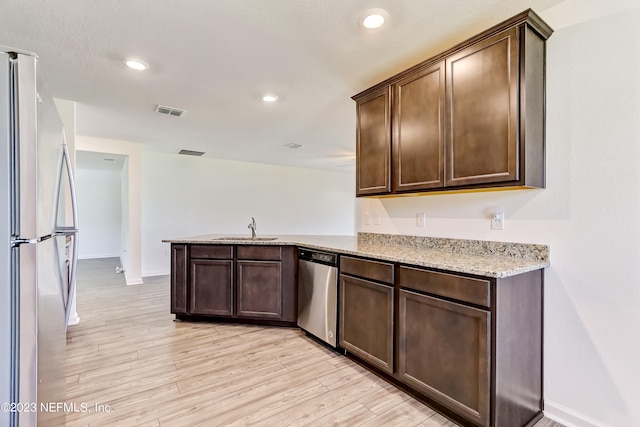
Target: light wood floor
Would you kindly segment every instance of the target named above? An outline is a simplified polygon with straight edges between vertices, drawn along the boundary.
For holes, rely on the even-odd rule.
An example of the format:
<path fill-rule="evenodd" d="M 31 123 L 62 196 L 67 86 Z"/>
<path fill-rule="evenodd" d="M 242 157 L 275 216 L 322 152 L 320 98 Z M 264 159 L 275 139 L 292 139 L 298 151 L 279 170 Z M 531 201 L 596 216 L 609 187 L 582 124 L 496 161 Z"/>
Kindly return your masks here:
<path fill-rule="evenodd" d="M 122 275 L 114 273 L 118 259 L 80 260 L 77 305 L 81 323 L 69 329 L 67 349 L 67 401 L 82 409 L 85 403 L 88 412 L 82 410 L 67 415 L 66 426 L 179 426 L 344 426 L 452 426 L 456 425 L 346 358 L 328 350 L 306 337 L 297 329 L 203 323 L 176 322 L 169 312 L 169 277 L 146 280 L 144 285 L 126 286 Z M 545 418 L 536 427 L 562 427 Z"/>

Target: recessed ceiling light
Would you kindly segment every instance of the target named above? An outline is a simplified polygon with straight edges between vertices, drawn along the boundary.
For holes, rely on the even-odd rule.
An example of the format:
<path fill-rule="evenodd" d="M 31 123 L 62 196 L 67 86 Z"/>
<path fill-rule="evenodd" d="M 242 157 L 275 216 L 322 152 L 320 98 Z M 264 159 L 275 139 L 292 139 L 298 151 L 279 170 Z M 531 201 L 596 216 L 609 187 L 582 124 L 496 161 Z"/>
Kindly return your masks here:
<path fill-rule="evenodd" d="M 366 28 L 371 29 L 375 29 L 381 27 L 384 23 L 385 19 L 382 15 L 374 14 L 373 15 L 369 15 L 363 19 L 363 26 Z"/>
<path fill-rule="evenodd" d="M 262 98 L 264 102 L 275 102 L 277 99 L 278 101 L 278 96 L 273 94 L 265 94 Z"/>
<path fill-rule="evenodd" d="M 144 61 L 137 59 L 131 58 L 129 58 L 122 61 L 128 67 L 134 70 L 139 71 L 143 71 L 148 69 L 149 68 L 149 64 Z"/>
<path fill-rule="evenodd" d="M 385 22 L 388 19 L 389 15 L 387 11 L 383 9 L 368 9 L 364 15 L 361 21 L 362 26 L 368 29 L 376 29 L 381 27 Z"/>

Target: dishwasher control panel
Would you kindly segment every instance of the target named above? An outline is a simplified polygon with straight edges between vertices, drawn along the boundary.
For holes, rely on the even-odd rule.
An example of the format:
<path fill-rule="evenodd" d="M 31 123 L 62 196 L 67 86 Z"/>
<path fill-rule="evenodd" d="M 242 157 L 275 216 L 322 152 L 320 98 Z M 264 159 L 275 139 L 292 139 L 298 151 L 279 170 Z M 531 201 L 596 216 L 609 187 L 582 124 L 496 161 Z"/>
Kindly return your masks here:
<path fill-rule="evenodd" d="M 337 266 L 337 256 L 336 254 L 321 252 L 313 250 L 300 249 L 298 254 L 300 260 L 306 260 L 316 262 L 333 266 Z"/>

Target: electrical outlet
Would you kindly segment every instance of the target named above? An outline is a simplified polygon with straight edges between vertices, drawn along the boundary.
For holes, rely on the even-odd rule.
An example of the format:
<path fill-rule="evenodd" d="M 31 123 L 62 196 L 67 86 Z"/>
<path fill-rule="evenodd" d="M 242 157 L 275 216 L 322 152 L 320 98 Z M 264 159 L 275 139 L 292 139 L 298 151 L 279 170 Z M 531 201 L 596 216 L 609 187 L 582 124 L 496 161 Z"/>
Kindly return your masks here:
<path fill-rule="evenodd" d="M 371 219 L 369 214 L 367 213 L 368 214 L 364 214 L 364 218 L 363 219 L 364 225 L 371 225 Z"/>
<path fill-rule="evenodd" d="M 379 215 L 374 215 L 374 225 L 379 225 L 381 224 L 381 220 Z"/>
<path fill-rule="evenodd" d="M 417 213 L 416 216 L 416 227 L 425 227 L 426 219 L 426 214 L 424 213 Z"/>
<path fill-rule="evenodd" d="M 491 220 L 491 228 L 494 230 L 504 230 L 504 214 L 505 213 L 497 211 L 499 212 L 494 212 L 492 217 Z"/>

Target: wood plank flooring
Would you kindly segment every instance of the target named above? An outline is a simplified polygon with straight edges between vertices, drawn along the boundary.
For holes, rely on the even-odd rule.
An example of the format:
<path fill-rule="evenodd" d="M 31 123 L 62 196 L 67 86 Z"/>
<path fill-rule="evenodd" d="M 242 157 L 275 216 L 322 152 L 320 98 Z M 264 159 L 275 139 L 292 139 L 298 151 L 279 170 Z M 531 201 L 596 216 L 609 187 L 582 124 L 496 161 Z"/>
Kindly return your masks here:
<path fill-rule="evenodd" d="M 178 322 L 169 312 L 169 277 L 152 278 L 143 285 L 125 286 L 123 275 L 114 273 L 118 259 L 80 260 L 77 305 L 81 323 L 69 328 L 67 343 L 67 402 L 87 406 L 87 410 L 67 414 L 66 426 L 162 426 L 324 426 L 457 426 L 450 421 L 346 358 L 324 348 L 296 329 L 223 324 Z M 561 426 L 545 418 L 536 426 L 555 427 Z"/>

